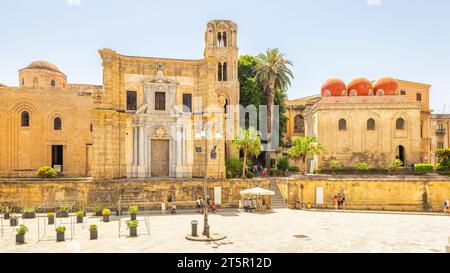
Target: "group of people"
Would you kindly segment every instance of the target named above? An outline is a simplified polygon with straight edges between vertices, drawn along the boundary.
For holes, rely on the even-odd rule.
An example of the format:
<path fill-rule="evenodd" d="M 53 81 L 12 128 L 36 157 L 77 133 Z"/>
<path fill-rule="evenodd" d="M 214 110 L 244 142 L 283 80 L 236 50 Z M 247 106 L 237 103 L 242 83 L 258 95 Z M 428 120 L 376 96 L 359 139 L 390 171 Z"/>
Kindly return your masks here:
<path fill-rule="evenodd" d="M 209 196 L 206 197 L 206 202 L 203 200 L 205 199 L 200 196 L 198 196 L 195 201 L 196 207 L 199 213 L 202 214 L 204 213 L 205 207 L 205 206 L 214 213 L 218 212 L 217 211 L 217 205 L 213 202 L 211 202 L 211 200 Z"/>
<path fill-rule="evenodd" d="M 170 193 L 167 197 L 167 203 L 168 205 L 166 207 L 166 202 L 162 202 L 161 205 L 161 210 L 162 214 L 165 214 L 168 209 L 172 214 L 175 214 L 176 212 L 176 206 L 177 205 L 173 204 L 173 195 Z"/>
<path fill-rule="evenodd" d="M 244 212 L 252 212 L 254 207 L 253 204 L 253 200 L 250 198 L 246 198 L 245 200 L 244 198 L 243 204 Z M 261 208 L 260 206 L 262 212 L 266 212 L 266 202 L 265 198 L 262 198 L 260 204 Z"/>
<path fill-rule="evenodd" d="M 340 193 L 340 194 L 334 196 L 334 207 L 336 210 L 341 209 L 345 210 L 345 207 L 346 197 L 344 193 Z"/>

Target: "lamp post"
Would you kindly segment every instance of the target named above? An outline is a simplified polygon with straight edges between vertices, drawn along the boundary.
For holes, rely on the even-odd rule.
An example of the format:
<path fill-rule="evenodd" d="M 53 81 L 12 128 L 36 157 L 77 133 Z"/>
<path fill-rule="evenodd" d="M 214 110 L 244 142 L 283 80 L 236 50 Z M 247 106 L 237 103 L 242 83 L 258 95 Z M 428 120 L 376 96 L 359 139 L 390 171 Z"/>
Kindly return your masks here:
<path fill-rule="evenodd" d="M 208 178 L 207 174 L 208 170 L 208 165 L 207 163 L 209 150 L 208 152 L 207 142 L 208 138 L 207 131 L 208 131 L 207 124 L 204 124 L 204 127 L 202 131 L 198 133 L 196 133 L 196 138 L 199 139 L 204 139 L 204 153 L 205 151 L 204 174 L 203 186 L 204 196 L 204 225 L 202 235 L 208 238 L 210 237 L 210 229 L 208 221 L 208 206 L 207 201 L 208 193 L 207 182 Z M 217 132 L 215 136 L 217 140 L 221 137 L 221 136 L 219 132 Z"/>

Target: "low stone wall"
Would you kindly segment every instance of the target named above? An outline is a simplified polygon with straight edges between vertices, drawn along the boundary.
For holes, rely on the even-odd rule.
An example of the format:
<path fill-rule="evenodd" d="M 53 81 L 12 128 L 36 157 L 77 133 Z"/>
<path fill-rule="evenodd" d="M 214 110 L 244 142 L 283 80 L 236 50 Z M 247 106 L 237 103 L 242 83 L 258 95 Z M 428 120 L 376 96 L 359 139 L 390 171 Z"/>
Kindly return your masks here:
<path fill-rule="evenodd" d="M 89 209 L 93 209 L 97 203 L 105 203 L 111 208 L 115 208 L 120 194 L 146 194 L 153 208 L 156 209 L 161 207 L 160 203 L 166 200 L 169 193 L 172 193 L 177 208 L 195 208 L 195 200 L 197 196 L 203 196 L 203 180 L 163 180 L 141 181 L 125 180 L 101 181 L 92 181 L 88 179 L 67 179 L 49 180 L 23 179 L 0 179 L 0 204 L 13 206 L 19 208 L 31 205 L 36 206 L 43 203 L 56 203 L 60 201 L 72 200 L 77 202 L 79 206 Z M 269 188 L 269 182 L 263 179 L 259 180 L 228 180 L 208 181 L 208 186 L 209 196 L 215 201 L 214 190 L 215 187 L 221 187 L 221 199 L 222 203 L 221 208 L 238 207 L 241 197 L 239 191 L 257 186 Z"/>
<path fill-rule="evenodd" d="M 398 177 L 393 176 L 373 177 L 339 177 L 317 176 L 307 176 L 309 177 L 287 178 L 280 178 L 276 180 L 290 208 L 296 207 L 297 202 L 309 202 L 314 206 L 325 208 L 334 208 L 333 200 L 334 196 L 342 192 L 346 194 L 346 208 L 352 209 L 373 210 L 412 211 L 429 211 L 442 212 L 445 198 L 450 198 L 450 178 L 437 176 L 423 177 L 410 176 Z M 316 195 L 316 188 L 323 188 L 323 205 L 317 205 L 318 198 Z"/>

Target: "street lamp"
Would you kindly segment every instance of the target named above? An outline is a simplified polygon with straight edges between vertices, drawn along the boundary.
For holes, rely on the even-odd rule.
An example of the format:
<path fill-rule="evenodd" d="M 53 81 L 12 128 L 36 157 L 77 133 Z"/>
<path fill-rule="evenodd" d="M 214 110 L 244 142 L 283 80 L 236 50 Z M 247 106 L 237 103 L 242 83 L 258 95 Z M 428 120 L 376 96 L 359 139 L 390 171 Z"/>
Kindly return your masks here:
<path fill-rule="evenodd" d="M 207 177 L 208 165 L 207 163 L 208 159 L 208 153 L 209 153 L 207 145 L 207 138 L 208 140 L 207 133 L 207 124 L 205 124 L 203 129 L 201 132 L 197 132 L 195 136 L 197 140 L 198 139 L 204 139 L 204 145 L 205 159 L 204 166 L 205 164 L 204 179 L 203 183 L 204 199 L 204 225 L 202 235 L 203 235 L 208 238 L 210 237 L 210 228 L 208 222 L 208 213 L 207 200 L 208 194 L 207 183 L 208 175 Z M 215 136 L 216 140 L 221 138 L 221 136 L 220 132 L 216 132 Z"/>

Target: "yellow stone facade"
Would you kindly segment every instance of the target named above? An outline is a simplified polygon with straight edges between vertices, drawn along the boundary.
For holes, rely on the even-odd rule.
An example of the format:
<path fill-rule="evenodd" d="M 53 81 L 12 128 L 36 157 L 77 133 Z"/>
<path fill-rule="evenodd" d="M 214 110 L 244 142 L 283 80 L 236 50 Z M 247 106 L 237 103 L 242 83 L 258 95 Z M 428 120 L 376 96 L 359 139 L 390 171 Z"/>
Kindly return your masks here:
<path fill-rule="evenodd" d="M 67 76 L 54 65 L 44 61 L 34 62 L 19 71 L 19 87 L 0 86 L 0 168 L 0 176 L 25 176 L 34 175 L 37 169 L 45 165 L 56 166 L 66 176 L 91 176 L 95 179 L 170 177 L 201 177 L 220 178 L 225 177 L 225 157 L 237 154 L 229 141 L 225 141 L 225 135 L 234 134 L 238 125 L 238 113 L 226 113 L 226 106 L 239 104 L 239 86 L 237 74 L 238 47 L 237 42 L 237 25 L 231 21 L 217 20 L 208 22 L 204 38 L 204 59 L 195 60 L 137 57 L 121 55 L 110 49 L 99 50 L 103 68 L 103 86 L 67 83 Z M 184 103 L 189 103 L 190 112 L 183 109 Z"/>
<path fill-rule="evenodd" d="M 438 149 L 446 148 L 450 148 L 450 114 L 431 114 L 431 152 L 435 151 Z M 433 164 L 438 163 L 438 159 L 434 154 L 431 158 Z"/>

